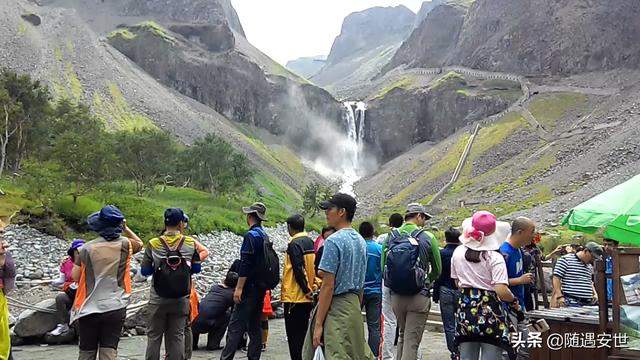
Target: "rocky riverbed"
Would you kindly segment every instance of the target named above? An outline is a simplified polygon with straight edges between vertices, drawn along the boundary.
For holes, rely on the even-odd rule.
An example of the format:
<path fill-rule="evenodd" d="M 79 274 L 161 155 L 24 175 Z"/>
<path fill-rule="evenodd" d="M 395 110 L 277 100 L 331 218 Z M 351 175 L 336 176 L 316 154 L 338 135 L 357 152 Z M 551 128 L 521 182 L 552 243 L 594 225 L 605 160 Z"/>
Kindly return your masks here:
<path fill-rule="evenodd" d="M 50 281 L 59 277 L 59 267 L 66 254 L 69 245 L 69 241 L 44 234 L 27 226 L 17 225 L 11 225 L 5 234 L 5 239 L 9 243 L 11 253 L 16 262 L 17 278 L 17 290 L 9 296 L 13 298 L 32 304 L 54 296 L 56 291 L 49 285 Z M 207 291 L 213 283 L 222 281 L 227 270 L 235 259 L 239 258 L 239 250 L 243 237 L 227 231 L 215 232 L 196 236 L 210 251 L 210 256 L 203 264 L 203 272 L 196 276 L 197 289 L 201 294 Z M 266 231 L 271 239 L 283 265 L 284 255 L 289 238 L 285 225 L 281 224 L 273 228 L 267 228 Z M 136 275 L 139 267 L 139 262 L 142 258 L 142 253 L 136 255 L 132 267 L 134 274 L 134 295 L 131 303 L 137 303 L 145 300 L 147 296 L 146 290 L 148 280 Z M 19 314 L 21 309 L 14 307 L 10 307 L 11 313 L 15 315 Z M 274 298 L 278 298 L 278 288 L 274 292 Z"/>

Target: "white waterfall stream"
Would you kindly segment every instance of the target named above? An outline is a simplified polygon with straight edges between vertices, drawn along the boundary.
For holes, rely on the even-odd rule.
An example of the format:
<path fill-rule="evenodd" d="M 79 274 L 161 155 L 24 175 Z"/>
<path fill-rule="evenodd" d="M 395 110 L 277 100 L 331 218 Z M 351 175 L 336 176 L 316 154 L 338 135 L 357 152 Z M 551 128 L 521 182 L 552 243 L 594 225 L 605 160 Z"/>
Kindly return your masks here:
<path fill-rule="evenodd" d="M 347 140 L 343 147 L 342 172 L 341 176 L 342 180 L 342 185 L 340 191 L 354 195 L 353 185 L 362 177 L 362 154 L 364 147 L 364 134 L 366 115 L 366 104 L 363 102 L 357 102 L 349 101 L 344 103 L 345 110 L 344 114 L 345 126 L 347 134 Z"/>

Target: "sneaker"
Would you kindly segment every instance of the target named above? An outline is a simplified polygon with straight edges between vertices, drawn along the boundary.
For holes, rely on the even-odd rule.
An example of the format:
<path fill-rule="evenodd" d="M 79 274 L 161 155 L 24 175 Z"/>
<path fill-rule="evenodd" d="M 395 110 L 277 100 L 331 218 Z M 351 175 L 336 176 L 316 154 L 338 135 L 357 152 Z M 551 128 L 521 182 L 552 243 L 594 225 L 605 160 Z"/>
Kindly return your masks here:
<path fill-rule="evenodd" d="M 49 333 L 50 335 L 55 336 L 59 336 L 68 332 L 70 329 L 68 324 L 58 324 L 56 328 Z"/>
<path fill-rule="evenodd" d="M 262 344 L 261 352 L 262 350 L 262 352 L 266 351 L 267 345 L 268 344 Z"/>

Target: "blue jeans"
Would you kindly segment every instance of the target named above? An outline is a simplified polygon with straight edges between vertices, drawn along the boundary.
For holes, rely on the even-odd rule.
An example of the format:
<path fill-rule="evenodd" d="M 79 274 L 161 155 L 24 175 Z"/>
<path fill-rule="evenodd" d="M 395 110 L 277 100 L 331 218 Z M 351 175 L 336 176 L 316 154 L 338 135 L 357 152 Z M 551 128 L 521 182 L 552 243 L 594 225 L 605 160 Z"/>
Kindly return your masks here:
<path fill-rule="evenodd" d="M 368 328 L 368 344 L 376 358 L 378 357 L 381 338 L 381 326 L 380 322 L 381 318 L 382 293 L 378 294 L 368 294 L 363 296 L 362 306 L 366 312 L 366 320 Z"/>
<path fill-rule="evenodd" d="M 455 334 L 456 322 L 455 315 L 458 305 L 458 291 L 442 286 L 440 289 L 440 310 L 448 348 L 451 354 L 452 359 L 455 358 L 459 351 L 455 343 Z"/>

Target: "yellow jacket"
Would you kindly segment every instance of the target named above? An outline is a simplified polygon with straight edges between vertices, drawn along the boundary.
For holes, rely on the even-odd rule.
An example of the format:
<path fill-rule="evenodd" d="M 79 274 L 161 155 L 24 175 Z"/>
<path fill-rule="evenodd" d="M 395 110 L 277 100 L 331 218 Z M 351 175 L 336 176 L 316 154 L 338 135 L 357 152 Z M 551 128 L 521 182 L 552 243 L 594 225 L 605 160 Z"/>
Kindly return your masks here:
<path fill-rule="evenodd" d="M 315 260 L 314 245 L 313 241 L 305 231 L 292 236 L 286 252 L 284 269 L 282 283 L 282 295 L 281 293 L 282 302 L 295 303 L 309 303 L 313 301 L 304 295 L 316 289 L 316 279 L 314 265 Z"/>

